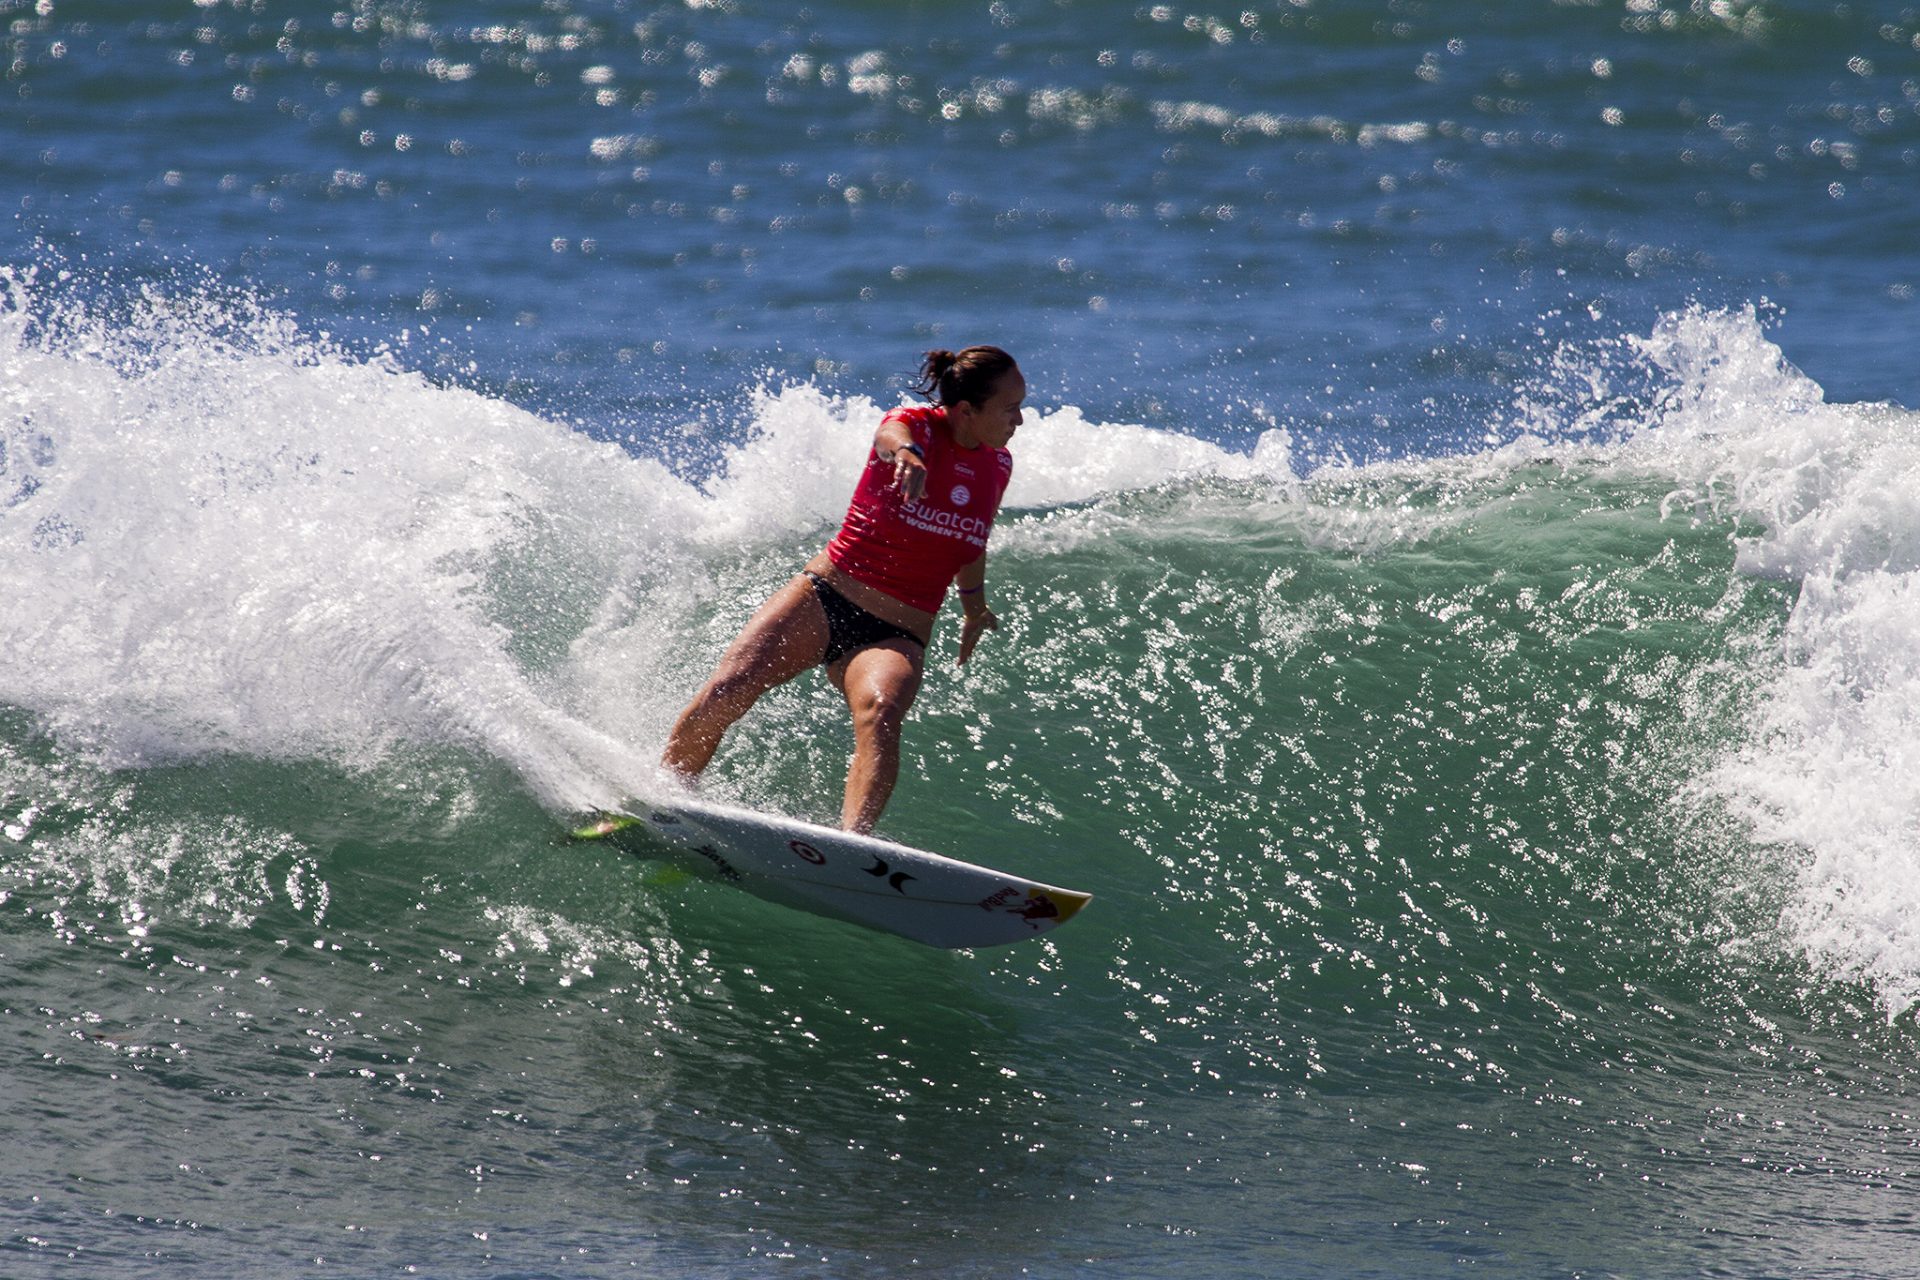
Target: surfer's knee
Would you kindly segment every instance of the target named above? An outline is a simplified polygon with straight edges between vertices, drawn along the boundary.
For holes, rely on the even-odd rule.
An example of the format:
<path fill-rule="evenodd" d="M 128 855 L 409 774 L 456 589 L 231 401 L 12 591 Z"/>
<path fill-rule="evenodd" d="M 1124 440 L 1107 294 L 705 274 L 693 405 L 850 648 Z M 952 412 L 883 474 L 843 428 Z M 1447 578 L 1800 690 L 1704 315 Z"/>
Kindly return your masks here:
<path fill-rule="evenodd" d="M 885 740 L 897 740 L 913 700 L 912 689 L 887 686 L 868 686 L 850 693 L 849 699 L 857 735 L 869 735 Z"/>

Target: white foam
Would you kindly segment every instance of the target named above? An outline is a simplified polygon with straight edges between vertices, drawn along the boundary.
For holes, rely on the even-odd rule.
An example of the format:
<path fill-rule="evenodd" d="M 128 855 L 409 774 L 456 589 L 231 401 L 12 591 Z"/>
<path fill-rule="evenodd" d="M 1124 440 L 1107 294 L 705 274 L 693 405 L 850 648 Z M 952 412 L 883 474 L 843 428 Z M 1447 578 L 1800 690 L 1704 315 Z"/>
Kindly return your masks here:
<path fill-rule="evenodd" d="M 0 667 L 0 700 L 35 711 L 63 741 L 114 767 L 221 752 L 366 763 L 402 743 L 451 742 L 476 746 L 512 764 L 551 803 L 574 804 L 641 777 L 629 746 L 558 710 L 513 651 L 499 613 L 544 608 L 541 601 L 503 599 L 489 584 L 526 565 L 616 576 L 635 547 L 669 564 L 688 555 L 681 532 L 700 499 L 665 471 L 497 402 L 302 339 L 282 319 L 243 305 L 150 295 L 111 328 L 77 308 L 38 303 L 15 280 L 0 341 L 0 400 L 6 407 L 0 486 L 0 650 L 32 658 Z M 30 341 L 25 316 L 37 304 L 62 336 Z"/>
<path fill-rule="evenodd" d="M 726 452 L 719 475 L 702 488 L 720 507 L 706 527 L 714 538 L 731 542 L 808 533 L 839 522 L 885 407 L 865 397 L 831 397 L 808 384 L 754 392 L 739 444 Z M 1059 507 L 1202 476 L 1291 478 L 1290 440 L 1284 430 L 1267 431 L 1251 455 L 1236 453 L 1192 436 L 1142 425 L 1090 423 L 1077 407 L 1027 411 L 1011 447 L 1017 462 L 1003 505 L 1009 511 Z"/>
<path fill-rule="evenodd" d="M 1208 475 L 1242 478 L 1292 479 L 1289 438 L 1284 429 L 1265 432 L 1252 455 L 1237 454 L 1196 437 L 1141 425 L 1089 423 L 1078 408 L 1066 407 L 1047 414 L 1030 414 L 1013 441 L 1017 465 L 1005 499 L 1008 508 L 1047 508 L 1085 502 L 1106 494 L 1124 493 Z"/>
<path fill-rule="evenodd" d="M 1917 415 L 1888 406 L 1829 406 L 1818 386 L 1787 363 L 1750 310 L 1736 313 L 1693 311 L 1667 318 L 1641 347 L 1671 379 L 1665 401 L 1621 454 L 1620 461 L 1668 474 L 1681 485 L 1669 498 L 1669 507 L 1692 505 L 1749 518 L 1763 525 L 1763 535 L 1740 543 L 1741 567 L 1746 572 L 1790 579 L 1871 570 L 1904 571 L 1920 566 L 1920 500 L 1911 483 L 1920 460 L 1914 437 Z"/>
<path fill-rule="evenodd" d="M 1893 1013 L 1920 1001 L 1920 606 L 1920 414 L 1887 405 L 1829 405 L 1817 385 L 1789 365 L 1751 311 L 1713 312 L 1694 309 L 1668 317 L 1640 347 L 1671 380 L 1663 404 L 1615 455 L 1616 464 L 1672 477 L 1671 510 L 1696 505 L 1757 523 L 1761 532 L 1738 543 L 1737 569 L 1799 583 L 1781 651 L 1750 736 L 1700 775 L 1699 788 L 1747 818 L 1758 840 L 1787 851 L 1796 888 L 1783 920 L 1795 941 L 1822 967 L 1872 982 Z"/>
<path fill-rule="evenodd" d="M 1920 646 L 1920 588 L 1913 573 L 1874 571 L 1806 579 L 1788 627 L 1789 657 L 1771 687 L 1750 739 L 1711 770 L 1701 781 L 1748 818 L 1758 839 L 1806 853 L 1794 863 L 1796 889 L 1785 919 L 1796 941 L 1825 967 L 1872 982 L 1895 1013 L 1920 1000 Z"/>
<path fill-rule="evenodd" d="M 740 423 L 740 442 L 725 451 L 719 472 L 702 487 L 713 504 L 703 524 L 704 536 L 714 543 L 746 544 L 809 535 L 841 517 L 872 443 L 873 432 L 884 410 L 863 397 L 833 398 L 811 385 L 790 385 L 778 389 L 756 388 Z"/>

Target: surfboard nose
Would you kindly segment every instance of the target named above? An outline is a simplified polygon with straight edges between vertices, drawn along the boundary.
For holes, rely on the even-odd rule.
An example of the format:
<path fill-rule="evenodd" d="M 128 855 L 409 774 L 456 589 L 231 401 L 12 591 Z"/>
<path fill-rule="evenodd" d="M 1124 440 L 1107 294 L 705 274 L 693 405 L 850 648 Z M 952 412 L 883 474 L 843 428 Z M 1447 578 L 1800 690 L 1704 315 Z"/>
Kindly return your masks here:
<path fill-rule="evenodd" d="M 1042 900 L 1052 907 L 1050 911 L 1042 911 L 1043 915 L 1058 923 L 1066 923 L 1091 901 L 1093 895 L 1074 891 L 1055 889 L 1036 889 L 1030 891 L 1029 901 Z"/>

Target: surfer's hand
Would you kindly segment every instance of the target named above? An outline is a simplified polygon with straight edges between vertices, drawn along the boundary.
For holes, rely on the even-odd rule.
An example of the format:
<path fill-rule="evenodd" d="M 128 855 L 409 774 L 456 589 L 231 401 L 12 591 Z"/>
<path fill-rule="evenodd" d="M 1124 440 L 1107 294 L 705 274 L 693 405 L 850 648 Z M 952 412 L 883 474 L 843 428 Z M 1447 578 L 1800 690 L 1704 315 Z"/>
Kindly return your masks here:
<path fill-rule="evenodd" d="M 891 490 L 906 502 L 916 502 L 924 491 L 926 482 L 926 464 L 915 452 L 906 448 L 894 450 L 891 459 L 893 470 Z"/>
<path fill-rule="evenodd" d="M 984 609 L 979 612 L 967 616 L 964 623 L 956 665 L 964 665 L 969 659 L 980 638 L 986 631 L 997 629 L 997 618 L 990 609 Z"/>

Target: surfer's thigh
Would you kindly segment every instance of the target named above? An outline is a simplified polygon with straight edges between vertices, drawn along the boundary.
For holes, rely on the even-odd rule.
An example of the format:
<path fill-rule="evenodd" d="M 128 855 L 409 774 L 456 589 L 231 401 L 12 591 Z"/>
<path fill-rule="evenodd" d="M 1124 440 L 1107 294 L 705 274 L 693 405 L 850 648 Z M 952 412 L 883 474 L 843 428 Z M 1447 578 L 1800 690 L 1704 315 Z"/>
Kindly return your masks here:
<path fill-rule="evenodd" d="M 854 717 L 856 729 L 869 728 L 884 734 L 896 734 L 921 685 L 924 663 L 924 647 L 905 639 L 881 642 L 855 651 L 829 667 L 829 676 L 845 697 Z"/>
<path fill-rule="evenodd" d="M 808 579 L 798 576 L 778 590 L 750 619 L 723 656 L 709 684 L 717 695 L 753 697 L 800 674 L 823 661 L 829 639 L 826 617 Z"/>

